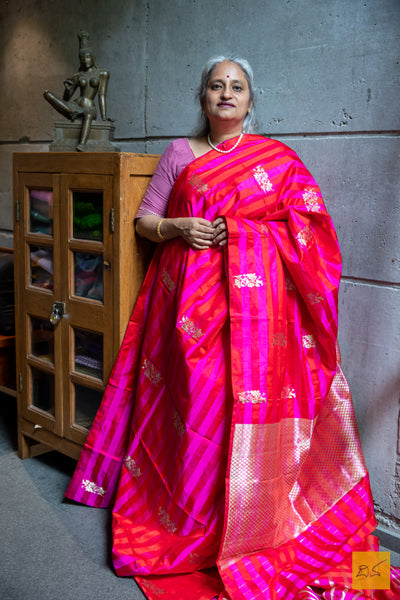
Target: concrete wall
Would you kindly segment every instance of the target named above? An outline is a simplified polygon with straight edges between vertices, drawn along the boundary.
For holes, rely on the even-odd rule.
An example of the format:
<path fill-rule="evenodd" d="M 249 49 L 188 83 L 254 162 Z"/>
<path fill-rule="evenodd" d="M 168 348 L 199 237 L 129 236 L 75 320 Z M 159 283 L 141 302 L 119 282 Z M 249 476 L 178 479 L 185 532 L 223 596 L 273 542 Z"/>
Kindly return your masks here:
<path fill-rule="evenodd" d="M 11 155 L 13 151 L 46 151 L 53 134 L 53 122 L 59 117 L 41 97 L 46 88 L 61 94 L 63 80 L 78 68 L 77 32 L 82 28 L 88 29 L 100 66 L 110 69 L 109 116 L 116 118 L 116 137 L 123 151 L 161 152 L 172 138 L 191 133 L 198 115 L 194 95 L 203 61 L 217 53 L 232 53 L 247 57 L 253 65 L 258 86 L 257 105 L 260 132 L 282 140 L 298 152 L 320 184 L 329 209 L 335 221 L 342 249 L 344 265 L 340 302 L 340 336 L 344 368 L 351 385 L 380 523 L 394 535 L 400 536 L 400 452 L 399 429 L 400 366 L 400 254 L 399 157 L 400 145 L 399 76 L 400 0 L 208 0 L 50 0 L 15 0 L 3 2 L 0 9 L 0 76 L 2 108 L 0 114 L 0 245 L 12 245 Z"/>

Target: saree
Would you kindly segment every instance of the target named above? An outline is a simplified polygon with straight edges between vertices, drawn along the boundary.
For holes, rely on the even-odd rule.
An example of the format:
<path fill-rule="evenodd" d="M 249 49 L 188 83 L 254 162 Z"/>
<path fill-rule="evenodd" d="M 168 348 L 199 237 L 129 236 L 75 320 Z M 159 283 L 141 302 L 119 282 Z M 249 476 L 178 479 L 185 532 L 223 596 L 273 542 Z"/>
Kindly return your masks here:
<path fill-rule="evenodd" d="M 160 244 L 151 262 L 102 401 L 65 496 L 94 507 L 113 506 L 113 565 L 118 576 L 133 576 L 149 599 L 233 600 L 341 598 L 372 597 L 372 592 L 352 591 L 351 552 L 377 549 L 375 538 L 370 535 L 376 525 L 367 469 L 363 458 L 349 388 L 341 370 L 337 339 L 337 312 L 341 259 L 334 227 L 324 205 L 319 188 L 296 154 L 282 143 L 254 135 L 245 135 L 239 147 L 224 155 L 213 150 L 188 164 L 176 181 L 169 202 L 168 217 L 203 217 L 211 222 L 219 215 L 227 220 L 228 244 L 194 252 L 180 237 Z"/>

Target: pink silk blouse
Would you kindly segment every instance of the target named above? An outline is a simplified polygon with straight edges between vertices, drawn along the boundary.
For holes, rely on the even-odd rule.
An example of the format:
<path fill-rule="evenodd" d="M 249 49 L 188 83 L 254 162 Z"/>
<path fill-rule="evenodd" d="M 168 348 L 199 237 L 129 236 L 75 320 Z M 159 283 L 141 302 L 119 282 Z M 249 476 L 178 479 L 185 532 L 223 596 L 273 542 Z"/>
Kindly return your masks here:
<path fill-rule="evenodd" d="M 180 138 L 173 141 L 168 145 L 159 162 L 137 213 L 136 218 L 142 217 L 146 215 L 153 214 L 163 217 L 167 217 L 168 204 L 169 198 L 175 181 L 186 166 L 195 159 L 194 155 L 187 138 Z"/>

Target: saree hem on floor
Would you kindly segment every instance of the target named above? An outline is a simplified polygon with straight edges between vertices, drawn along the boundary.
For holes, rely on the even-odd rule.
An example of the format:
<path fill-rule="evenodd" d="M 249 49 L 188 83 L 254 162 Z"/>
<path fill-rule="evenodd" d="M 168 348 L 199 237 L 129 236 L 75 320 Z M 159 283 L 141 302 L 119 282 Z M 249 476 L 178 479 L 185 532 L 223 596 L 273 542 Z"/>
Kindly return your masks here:
<path fill-rule="evenodd" d="M 157 598 L 207 600 L 217 597 L 231 600 L 335 598 L 334 587 L 349 585 L 348 559 L 354 549 L 376 546 L 370 535 L 376 525 L 368 477 L 362 453 L 349 388 L 341 370 L 337 344 L 337 305 L 341 266 L 337 237 L 315 181 L 293 151 L 279 142 L 247 134 L 240 145 L 226 156 L 212 151 L 189 164 L 175 182 L 169 205 L 168 217 L 225 217 L 229 234 L 228 245 L 195 252 L 180 239 L 167 241 L 156 250 L 99 409 L 66 496 L 92 506 L 113 506 L 113 561 L 117 575 L 134 577 L 150 600 Z M 313 596 L 313 582 L 325 590 L 325 596 Z"/>

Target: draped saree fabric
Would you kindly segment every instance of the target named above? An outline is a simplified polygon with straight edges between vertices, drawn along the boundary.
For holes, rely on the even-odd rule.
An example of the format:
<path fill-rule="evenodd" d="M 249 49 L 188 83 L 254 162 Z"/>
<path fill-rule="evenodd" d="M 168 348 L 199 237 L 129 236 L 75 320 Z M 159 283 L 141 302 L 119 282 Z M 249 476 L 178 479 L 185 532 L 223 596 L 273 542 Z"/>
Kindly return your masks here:
<path fill-rule="evenodd" d="M 351 592 L 351 551 L 377 549 L 371 533 L 376 526 L 368 477 L 361 450 L 349 389 L 340 368 L 336 342 L 338 291 L 341 261 L 336 236 L 316 183 L 294 152 L 279 142 L 253 135 L 245 135 L 239 147 L 224 156 L 214 150 L 188 164 L 175 183 L 169 203 L 168 217 L 225 217 L 229 234 L 228 245 L 194 252 L 180 237 L 161 244 L 154 255 L 103 398 L 66 496 L 91 506 L 104 507 L 113 504 L 113 563 L 118 576 L 133 576 L 149 598 L 208 600 L 218 597 L 236 600 L 310 598 L 339 598 L 371 597 L 371 592 Z"/>

